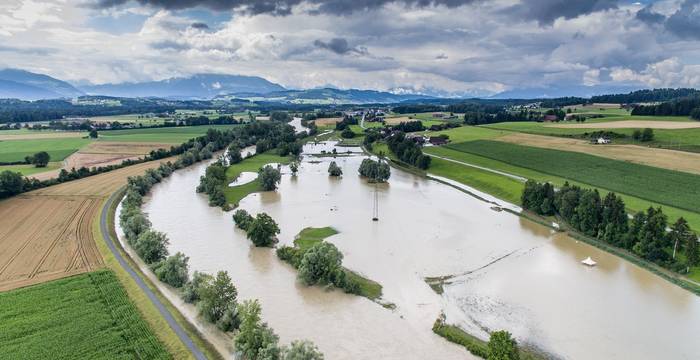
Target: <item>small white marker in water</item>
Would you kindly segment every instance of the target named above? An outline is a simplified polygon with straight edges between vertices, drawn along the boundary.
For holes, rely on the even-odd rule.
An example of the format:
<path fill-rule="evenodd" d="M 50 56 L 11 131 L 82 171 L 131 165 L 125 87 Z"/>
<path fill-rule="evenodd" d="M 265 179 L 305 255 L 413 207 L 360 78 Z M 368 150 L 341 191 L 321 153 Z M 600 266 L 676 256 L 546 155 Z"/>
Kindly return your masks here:
<path fill-rule="evenodd" d="M 589 266 L 595 266 L 597 263 L 593 260 L 590 258 L 592 257 L 588 257 L 580 262 L 583 264 Z"/>

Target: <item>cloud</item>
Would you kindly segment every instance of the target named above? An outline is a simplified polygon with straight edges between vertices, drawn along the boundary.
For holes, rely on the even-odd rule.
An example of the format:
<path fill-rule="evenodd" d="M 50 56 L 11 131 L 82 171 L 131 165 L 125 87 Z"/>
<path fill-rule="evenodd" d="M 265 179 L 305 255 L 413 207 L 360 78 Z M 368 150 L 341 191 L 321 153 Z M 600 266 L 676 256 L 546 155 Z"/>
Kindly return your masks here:
<path fill-rule="evenodd" d="M 636 18 L 641 21 L 651 26 L 661 25 L 666 31 L 682 39 L 696 40 L 700 40 L 700 0 L 685 0 L 680 3 L 679 8 L 667 16 L 663 14 L 653 11 L 653 5 L 646 6 L 636 13 Z"/>
<path fill-rule="evenodd" d="M 340 55 L 351 54 L 363 55 L 367 55 L 368 53 L 367 49 L 363 47 L 350 47 L 347 40 L 344 38 L 334 38 L 329 41 L 325 42 L 321 40 L 315 40 L 313 44 L 317 47 L 328 50 Z"/>
<path fill-rule="evenodd" d="M 0 52 L 13 53 L 29 55 L 38 55 L 45 56 L 56 53 L 57 49 L 52 48 L 34 47 L 22 47 L 6 46 L 0 45 Z"/>
<path fill-rule="evenodd" d="M 569 0 L 522 0 L 521 2 L 507 9 L 506 12 L 525 20 L 530 19 L 534 19 L 541 25 L 550 25 L 556 20 L 560 18 L 571 19 L 584 15 L 599 11 L 614 9 L 618 7 L 618 0 L 577 0 L 573 1 Z"/>
<path fill-rule="evenodd" d="M 696 87 L 700 86 L 700 65 L 689 65 L 683 64 L 677 57 L 672 57 L 656 63 L 648 65 L 644 70 L 637 72 L 627 68 L 616 68 L 611 71 L 610 75 L 613 80 L 620 82 L 632 82 L 643 83 L 650 87 Z"/>
<path fill-rule="evenodd" d="M 217 11 L 228 10 L 236 10 L 251 14 L 268 14 L 280 16 L 290 15 L 293 8 L 305 3 L 310 5 L 309 13 L 318 14 L 348 15 L 357 12 L 377 9 L 387 5 L 399 3 L 407 7 L 414 7 L 418 8 L 440 6 L 452 8 L 472 3 L 476 0 L 305 0 L 182 0 L 135 0 L 141 4 L 171 10 L 178 10 L 198 7 L 202 7 Z M 93 0 L 88 6 L 95 8 L 109 8 L 126 4 L 131 0 Z"/>

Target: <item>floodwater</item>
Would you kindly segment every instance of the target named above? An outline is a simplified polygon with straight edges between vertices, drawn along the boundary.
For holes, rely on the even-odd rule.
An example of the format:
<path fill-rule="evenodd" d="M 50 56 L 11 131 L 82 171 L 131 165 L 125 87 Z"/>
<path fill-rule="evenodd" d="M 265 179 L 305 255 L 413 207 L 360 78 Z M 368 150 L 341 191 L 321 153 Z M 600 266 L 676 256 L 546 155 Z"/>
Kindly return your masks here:
<path fill-rule="evenodd" d="M 227 186 L 232 187 L 246 184 L 251 182 L 258 178 L 258 174 L 254 172 L 241 172 L 237 178 Z"/>
<path fill-rule="evenodd" d="M 329 359 L 471 359 L 471 354 L 431 333 L 431 325 L 443 310 L 448 320 L 485 339 L 485 329 L 511 331 L 519 340 L 563 359 L 697 359 L 700 355 L 700 343 L 694 340 L 700 332 L 700 298 L 618 258 L 504 211 L 493 211 L 493 206 L 446 185 L 395 169 L 388 184 L 373 186 L 355 175 L 363 156 L 321 157 L 306 156 L 296 176 L 284 174 L 278 191 L 250 195 L 240 202 L 240 207 L 254 214 L 265 211 L 281 225 L 280 244 L 291 244 L 295 235 L 305 227 L 334 226 L 340 233 L 327 239 L 344 252 L 344 265 L 384 285 L 383 300 L 397 305 L 392 311 L 364 298 L 297 283 L 295 270 L 278 259 L 272 249 L 252 247 L 241 230 L 235 229 L 229 213 L 208 206 L 206 197 L 194 190 L 206 166 L 202 164 L 177 172 L 154 188 L 144 207 L 155 229 L 168 233 L 171 253 L 181 251 L 190 257 L 190 269 L 212 273 L 227 269 L 239 291 L 239 299 L 260 299 L 264 318 L 280 336 L 283 344 L 295 339 L 312 339 Z M 435 293 L 424 283 L 424 277 L 458 274 L 442 296 Z M 344 176 L 339 179 L 327 177 L 327 166 L 332 159 L 342 167 Z M 378 192 L 379 222 L 371 222 L 374 191 Z M 579 262 L 590 255 L 599 265 L 590 269 Z M 317 153 L 329 144 L 305 147 L 305 153 Z"/>

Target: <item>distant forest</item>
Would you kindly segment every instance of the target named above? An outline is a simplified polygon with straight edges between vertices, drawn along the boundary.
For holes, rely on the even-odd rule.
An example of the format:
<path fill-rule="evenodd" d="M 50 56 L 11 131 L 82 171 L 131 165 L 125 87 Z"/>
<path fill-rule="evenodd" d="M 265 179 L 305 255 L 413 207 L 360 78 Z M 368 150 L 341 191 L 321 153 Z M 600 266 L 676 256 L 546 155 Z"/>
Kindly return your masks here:
<path fill-rule="evenodd" d="M 667 116 L 689 116 L 697 120 L 700 120 L 700 94 L 697 95 L 665 102 L 655 105 L 636 106 L 632 111 L 632 115 L 644 115 Z"/>

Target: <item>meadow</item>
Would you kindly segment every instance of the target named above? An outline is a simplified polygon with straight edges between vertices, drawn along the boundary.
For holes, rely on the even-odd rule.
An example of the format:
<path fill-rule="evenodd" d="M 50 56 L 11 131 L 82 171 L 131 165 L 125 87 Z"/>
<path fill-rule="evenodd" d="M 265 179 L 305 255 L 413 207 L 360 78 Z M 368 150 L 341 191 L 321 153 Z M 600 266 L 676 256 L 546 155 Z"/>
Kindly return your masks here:
<path fill-rule="evenodd" d="M 93 272 L 6 292 L 0 294 L 0 359 L 67 359 L 71 358 L 94 359 L 167 359 L 171 357 L 141 317 L 121 286 L 113 272 L 108 270 L 100 270 Z"/>
<path fill-rule="evenodd" d="M 257 179 L 245 184 L 229 187 L 228 184 L 236 179 L 243 172 L 253 172 L 257 173 L 259 169 L 268 164 L 286 164 L 290 163 L 290 158 L 281 156 L 271 153 L 263 153 L 246 158 L 240 163 L 229 166 L 226 171 L 227 184 L 224 185 L 223 191 L 226 198 L 227 202 L 235 207 L 243 198 L 252 193 L 262 191 L 260 183 Z"/>
<path fill-rule="evenodd" d="M 25 157 L 41 151 L 45 151 L 49 153 L 52 161 L 61 161 L 91 141 L 90 139 L 78 138 L 49 138 L 45 139 L 33 139 L 11 140 L 0 141 L 0 162 L 8 162 L 23 161 Z"/>
<path fill-rule="evenodd" d="M 474 141 L 448 145 L 450 149 L 473 154 L 540 172 L 574 180 L 579 182 L 663 204 L 695 212 L 700 212 L 700 176 L 696 175 L 605 158 L 579 153 L 546 149 L 485 140 Z"/>
<path fill-rule="evenodd" d="M 8 165 L 0 166 L 0 172 L 8 170 L 14 172 L 18 172 L 25 176 L 27 176 L 39 173 L 55 170 L 61 168 L 61 162 L 50 162 L 47 166 L 42 168 L 38 168 L 33 165 L 26 164 L 20 165 Z"/>

